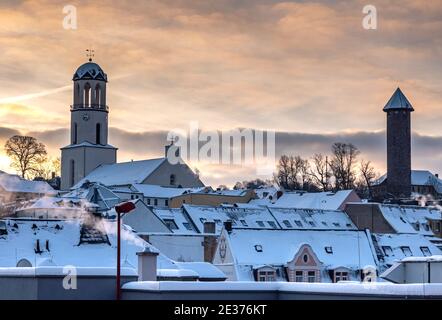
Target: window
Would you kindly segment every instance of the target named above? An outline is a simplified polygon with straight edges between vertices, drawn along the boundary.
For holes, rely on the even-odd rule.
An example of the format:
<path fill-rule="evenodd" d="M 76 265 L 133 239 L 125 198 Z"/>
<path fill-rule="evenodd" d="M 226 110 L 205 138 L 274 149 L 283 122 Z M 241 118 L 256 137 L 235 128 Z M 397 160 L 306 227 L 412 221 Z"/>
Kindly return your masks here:
<path fill-rule="evenodd" d="M 158 206 L 158 199 L 154 199 L 154 206 Z"/>
<path fill-rule="evenodd" d="M 327 226 L 327 223 L 324 221 L 322 221 L 322 224 L 325 226 Z"/>
<path fill-rule="evenodd" d="M 347 223 L 346 226 L 347 227 L 349 228 L 353 226 L 349 223 Z"/>
<path fill-rule="evenodd" d="M 177 230 L 178 228 L 178 227 L 173 219 L 165 219 L 163 220 L 167 227 L 172 230 Z"/>
<path fill-rule="evenodd" d="M 270 271 L 258 271 L 258 281 L 262 282 L 269 281 L 276 281 L 276 272 L 272 270 Z"/>
<path fill-rule="evenodd" d="M 312 220 L 308 221 L 310 225 L 310 226 L 314 227 L 317 225 L 313 222 L 315 221 L 310 221 Z"/>
<path fill-rule="evenodd" d="M 303 225 L 301 221 L 299 220 L 295 220 L 295 224 L 299 227 L 303 227 Z"/>
<path fill-rule="evenodd" d="M 334 222 L 333 225 L 336 227 L 340 227 L 340 224 L 338 222 Z"/>
<path fill-rule="evenodd" d="M 275 229 L 277 229 L 277 226 L 276 226 L 275 222 L 271 221 L 267 221 L 270 226 Z"/>
<path fill-rule="evenodd" d="M 169 204 L 169 200 L 167 199 L 165 199 L 165 206 L 168 206 Z"/>
<path fill-rule="evenodd" d="M 264 222 L 262 221 L 256 221 L 256 223 L 257 223 L 259 227 L 265 227 Z"/>
<path fill-rule="evenodd" d="M 336 271 L 335 273 L 335 277 L 334 282 L 336 283 L 340 281 L 347 281 L 348 279 L 348 272 L 344 272 Z"/>
<path fill-rule="evenodd" d="M 84 87 L 84 104 L 83 102 L 84 107 L 89 107 L 90 105 L 90 95 L 91 87 L 89 83 L 86 83 Z"/>
<path fill-rule="evenodd" d="M 147 205 L 150 205 L 151 204 L 151 200 L 149 199 L 147 199 Z"/>
<path fill-rule="evenodd" d="M 429 225 L 427 223 L 423 223 L 425 224 L 422 224 L 425 231 L 429 231 Z"/>
<path fill-rule="evenodd" d="M 303 271 L 295 271 L 295 282 L 303 282 Z"/>
<path fill-rule="evenodd" d="M 70 162 L 70 186 L 73 186 L 75 183 L 75 162 L 76 161 L 72 160 Z"/>
<path fill-rule="evenodd" d="M 100 86 L 98 83 L 95 88 L 95 104 L 98 106 L 102 105 L 101 104 Z"/>
<path fill-rule="evenodd" d="M 309 259 L 308 255 L 306 253 L 305 255 L 304 253 L 303 258 L 304 263 L 307 263 Z"/>
<path fill-rule="evenodd" d="M 330 246 L 326 246 L 325 249 L 326 253 L 331 254 L 333 254 L 333 248 Z"/>
<path fill-rule="evenodd" d="M 420 249 L 422 252 L 424 256 L 430 256 L 432 255 L 430 249 L 427 247 L 420 247 Z"/>
<path fill-rule="evenodd" d="M 401 249 L 405 256 L 410 257 L 408 256 L 412 256 L 412 252 L 410 248 L 411 247 L 406 246 L 402 246 Z"/>
<path fill-rule="evenodd" d="M 101 144 L 101 125 L 102 124 L 98 123 L 96 125 L 96 144 Z"/>
<path fill-rule="evenodd" d="M 242 225 L 247 227 L 248 225 L 246 221 L 244 220 L 240 220 L 240 221 Z"/>
<path fill-rule="evenodd" d="M 78 127 L 77 123 L 74 123 L 73 138 L 73 144 L 77 144 L 78 128 Z"/>
<path fill-rule="evenodd" d="M 308 271 L 307 277 L 307 281 L 310 283 L 316 282 L 316 271 Z"/>
<path fill-rule="evenodd" d="M 191 223 L 185 222 L 184 221 L 183 225 L 187 230 L 192 231 L 193 230 L 190 224 Z"/>
<path fill-rule="evenodd" d="M 292 227 L 291 223 L 287 220 L 283 220 L 284 225 L 289 228 L 293 228 Z"/>
<path fill-rule="evenodd" d="M 392 256 L 394 255 L 391 247 L 389 246 L 382 246 L 382 250 L 383 250 L 385 256 Z"/>
<path fill-rule="evenodd" d="M 170 185 L 175 185 L 176 181 L 176 176 L 173 174 L 171 174 L 170 177 Z"/>
<path fill-rule="evenodd" d="M 256 251 L 258 252 L 262 252 L 263 250 L 261 245 L 256 245 L 254 246 Z"/>

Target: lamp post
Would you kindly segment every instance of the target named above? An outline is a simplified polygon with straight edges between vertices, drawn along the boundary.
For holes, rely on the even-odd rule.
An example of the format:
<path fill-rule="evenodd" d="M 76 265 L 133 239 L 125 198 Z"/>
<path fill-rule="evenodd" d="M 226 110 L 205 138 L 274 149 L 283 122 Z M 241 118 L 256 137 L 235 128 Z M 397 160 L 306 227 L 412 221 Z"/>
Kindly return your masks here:
<path fill-rule="evenodd" d="M 120 213 L 127 213 L 135 209 L 135 206 L 133 202 L 125 202 L 115 206 L 115 210 L 117 214 L 117 264 L 116 287 L 116 300 L 120 300 L 121 298 L 121 280 L 120 282 L 121 274 L 121 267 L 120 263 L 121 259 L 121 217 Z"/>

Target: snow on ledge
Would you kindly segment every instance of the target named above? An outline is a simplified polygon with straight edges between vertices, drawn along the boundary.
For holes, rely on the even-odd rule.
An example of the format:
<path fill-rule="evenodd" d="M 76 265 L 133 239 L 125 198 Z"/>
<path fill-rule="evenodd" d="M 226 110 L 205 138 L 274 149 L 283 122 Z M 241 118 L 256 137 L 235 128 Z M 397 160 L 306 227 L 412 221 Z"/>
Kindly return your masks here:
<path fill-rule="evenodd" d="M 408 257 L 401 260 L 401 262 L 442 262 L 442 255 L 432 255 L 434 256 L 422 257 Z"/>
<path fill-rule="evenodd" d="M 352 282 L 334 283 L 298 283 L 276 282 L 195 282 L 163 281 L 159 282 L 153 281 L 148 281 L 144 282 L 130 282 L 123 285 L 123 290 L 150 291 L 248 291 L 268 291 L 295 292 L 350 294 L 403 296 L 401 295 L 414 296 L 423 296 L 442 295 L 442 284 L 403 284 L 383 283 L 379 282 L 375 283 L 356 283 Z"/>
<path fill-rule="evenodd" d="M 71 272 L 74 267 L 78 276 L 116 276 L 116 268 L 110 267 L 82 267 L 68 266 L 62 267 L 58 266 L 50 267 L 44 266 L 46 267 L 4 267 L 0 268 L 0 277 L 5 276 L 27 276 L 31 277 L 40 276 L 65 276 Z M 124 276 L 138 276 L 138 275 L 135 269 L 125 267 L 121 269 L 121 275 Z"/>

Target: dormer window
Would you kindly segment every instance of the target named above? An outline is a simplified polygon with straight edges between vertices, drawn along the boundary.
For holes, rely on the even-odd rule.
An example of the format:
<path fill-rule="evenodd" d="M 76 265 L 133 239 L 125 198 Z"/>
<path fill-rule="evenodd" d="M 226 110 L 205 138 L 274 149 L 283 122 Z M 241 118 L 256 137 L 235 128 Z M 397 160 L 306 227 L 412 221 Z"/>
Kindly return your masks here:
<path fill-rule="evenodd" d="M 263 252 L 263 249 L 261 245 L 255 245 L 254 247 L 257 252 Z"/>
<path fill-rule="evenodd" d="M 331 254 L 333 254 L 333 248 L 330 246 L 326 246 L 325 249 L 326 253 Z"/>
<path fill-rule="evenodd" d="M 406 246 L 402 246 L 401 249 L 404 255 L 408 257 L 411 256 L 412 256 L 412 252 L 410 248 L 411 247 Z"/>

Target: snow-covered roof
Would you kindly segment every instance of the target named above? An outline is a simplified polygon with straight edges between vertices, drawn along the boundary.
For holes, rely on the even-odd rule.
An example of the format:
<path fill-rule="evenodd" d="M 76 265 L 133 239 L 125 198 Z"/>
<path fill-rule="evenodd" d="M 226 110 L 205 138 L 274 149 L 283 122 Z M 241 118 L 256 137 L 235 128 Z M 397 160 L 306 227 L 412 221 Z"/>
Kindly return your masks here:
<path fill-rule="evenodd" d="M 280 226 L 284 229 L 316 229 L 329 230 L 334 229 L 353 230 L 357 229 L 356 227 L 346 213 L 336 210 L 301 209 L 293 208 L 284 208 L 268 207 L 273 216 L 278 220 Z"/>
<path fill-rule="evenodd" d="M 99 182 L 106 186 L 112 186 L 127 185 L 141 183 L 161 165 L 168 158 L 160 158 L 145 160 L 102 165 L 98 167 L 77 183 L 73 188 L 74 189 L 80 187 L 85 181 L 94 182 Z"/>
<path fill-rule="evenodd" d="M 358 201 L 358 197 L 353 190 L 343 190 L 335 192 L 319 192 L 315 193 L 301 192 L 284 192 L 282 196 L 268 206 L 272 206 L 278 207 L 297 208 L 322 209 L 325 210 L 337 210 L 341 208 L 346 201 L 350 200 L 349 197 L 352 197 L 351 201 L 353 202 Z"/>
<path fill-rule="evenodd" d="M 136 192 L 142 193 L 145 197 L 160 198 L 164 198 L 168 199 L 189 193 L 198 192 L 204 188 L 189 188 L 167 187 L 155 185 L 141 184 L 134 184 L 133 187 Z"/>
<path fill-rule="evenodd" d="M 411 170 L 411 185 L 416 186 L 433 186 L 435 189 L 437 193 L 442 193 L 442 179 L 440 179 L 429 171 L 427 170 Z M 379 179 L 375 181 L 374 185 L 378 185 L 383 183 L 387 178 L 387 174 L 383 174 Z"/>
<path fill-rule="evenodd" d="M 0 236 L 0 268 L 14 268 L 21 259 L 27 259 L 33 267 L 60 266 L 71 265 L 86 268 L 115 268 L 116 262 L 116 222 L 100 220 L 100 225 L 96 227 L 107 235 L 110 245 L 106 243 L 80 243 L 81 231 L 83 220 L 57 221 L 31 221 L 20 219 L 8 219 L 4 220 L 8 234 Z M 123 268 L 131 268 L 137 271 L 138 261 L 137 252 L 143 251 L 146 246 L 153 252 L 159 251 L 132 232 L 129 228 L 123 226 L 122 230 L 121 253 Z M 220 271 L 207 263 L 191 264 L 188 268 L 186 262 L 177 263 L 159 252 L 157 259 L 157 274 L 161 275 L 163 270 L 186 270 L 204 278 L 219 278 Z M 35 252 L 37 238 L 40 242 L 41 254 Z M 48 241 L 49 252 L 46 247 L 46 241 Z"/>
<path fill-rule="evenodd" d="M 152 207 L 151 209 L 158 217 L 164 221 L 171 220 L 175 223 L 176 229 L 170 230 L 174 233 L 183 235 L 188 234 L 193 234 L 200 233 L 196 229 L 194 225 L 187 215 L 186 216 L 181 208 L 174 209 L 170 208 Z"/>
<path fill-rule="evenodd" d="M 398 110 L 398 109 L 405 110 L 414 111 L 414 110 L 411 104 L 402 92 L 400 88 L 397 88 L 396 90 L 385 106 L 383 110 L 383 111 Z"/>
<path fill-rule="evenodd" d="M 221 206 L 217 207 L 209 206 L 202 206 L 190 205 L 184 204 L 183 208 L 186 214 L 189 216 L 200 232 L 203 232 L 204 226 L 204 222 L 215 222 L 216 226 L 216 233 L 218 233 L 222 230 L 224 221 L 231 220 L 234 228 L 238 227 L 243 228 L 274 229 L 280 228 L 277 221 L 266 208 L 252 208 L 250 207 L 246 208 Z"/>
<path fill-rule="evenodd" d="M 232 251 L 235 261 L 241 265 L 284 265 L 293 259 L 303 244 L 308 244 L 326 269 L 333 269 L 339 267 L 344 267 L 355 270 L 370 266 L 376 267 L 376 262 L 366 233 L 362 231 L 324 231 L 302 230 L 263 230 L 233 229 L 230 233 L 226 233 L 228 237 L 229 246 Z M 262 251 L 255 250 L 257 245 L 261 246 Z M 328 251 L 333 253 L 327 253 L 326 247 L 332 247 Z"/>
<path fill-rule="evenodd" d="M 93 62 L 87 62 L 80 66 L 76 71 L 73 77 L 73 81 L 84 79 L 90 79 L 107 81 L 107 76 L 99 65 Z"/>
<path fill-rule="evenodd" d="M 24 179 L 16 175 L 4 173 L 0 173 L 0 185 L 4 190 L 8 192 L 25 193 L 48 194 L 55 194 L 57 193 L 47 182 L 43 181 L 32 181 Z"/>
<path fill-rule="evenodd" d="M 108 210 L 112 208 L 122 200 L 111 190 L 103 185 L 99 183 L 86 183 L 78 188 L 73 190 L 70 192 L 63 195 L 63 198 L 68 199 L 81 199 L 97 204 L 102 211 Z"/>
<path fill-rule="evenodd" d="M 442 254 L 442 251 L 435 246 L 427 237 L 417 234 L 373 234 L 376 240 L 377 245 L 382 255 L 381 260 L 384 265 L 388 266 L 405 258 L 410 257 L 422 257 Z M 428 248 L 429 252 L 424 253 L 425 249 L 422 248 Z"/>
<path fill-rule="evenodd" d="M 378 204 L 380 210 L 383 216 L 395 231 L 399 233 L 404 233 L 428 235 L 434 235 L 428 223 L 428 220 L 441 220 L 442 216 L 442 212 L 435 208 L 415 206 L 405 206 L 385 204 Z"/>
<path fill-rule="evenodd" d="M 76 209 L 80 211 L 87 207 L 91 207 L 95 206 L 95 205 L 85 200 L 81 199 L 74 199 L 55 197 L 43 197 L 41 198 L 27 201 L 22 203 L 15 208 L 17 212 L 29 210 L 42 209 L 69 210 Z"/>

